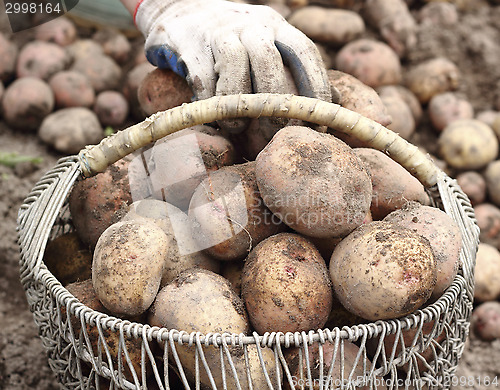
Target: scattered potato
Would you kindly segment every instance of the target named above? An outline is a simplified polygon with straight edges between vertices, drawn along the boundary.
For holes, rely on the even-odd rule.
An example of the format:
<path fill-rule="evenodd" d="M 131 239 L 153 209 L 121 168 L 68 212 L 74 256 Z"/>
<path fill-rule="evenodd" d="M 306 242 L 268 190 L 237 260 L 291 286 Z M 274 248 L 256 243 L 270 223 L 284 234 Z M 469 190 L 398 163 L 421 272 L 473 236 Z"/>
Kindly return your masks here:
<path fill-rule="evenodd" d="M 91 39 L 79 39 L 67 46 L 67 50 L 74 62 L 84 59 L 96 57 L 104 55 L 104 50 L 100 44 Z"/>
<path fill-rule="evenodd" d="M 490 203 L 483 203 L 474 207 L 475 216 L 480 230 L 480 242 L 492 245 L 498 249 L 500 249 L 500 209 L 494 205 Z"/>
<path fill-rule="evenodd" d="M 130 43 L 126 36 L 118 30 L 111 28 L 101 28 L 93 35 L 92 39 L 100 44 L 103 48 L 104 54 L 109 56 L 118 63 L 124 65 L 129 58 L 131 53 L 132 48 Z"/>
<path fill-rule="evenodd" d="M 59 110 L 47 116 L 42 122 L 38 132 L 40 139 L 44 142 L 54 147 L 57 151 L 67 154 L 76 154 L 86 146 L 92 144 L 97 144 L 105 136 L 96 114 L 87 108 L 81 107 L 73 107 Z"/>
<path fill-rule="evenodd" d="M 430 201 L 423 185 L 403 167 L 381 151 L 369 148 L 357 148 L 353 151 L 362 161 L 370 173 L 372 185 L 372 199 L 370 209 L 372 218 L 375 220 L 383 219 L 389 213 L 404 206 L 409 201 L 415 201 L 428 206 Z M 387 172 L 391 173 L 389 176 Z"/>
<path fill-rule="evenodd" d="M 338 52 L 336 58 L 336 69 L 352 75 L 368 86 L 375 88 L 383 85 L 398 84 L 402 81 L 402 72 L 400 60 L 396 53 L 386 44 L 380 41 L 365 38 L 352 41 L 343 46 Z"/>
<path fill-rule="evenodd" d="M 122 93 L 115 91 L 103 91 L 97 95 L 93 109 L 100 122 L 103 126 L 107 126 L 118 127 L 122 126 L 128 117 L 129 107 L 128 103 Z"/>
<path fill-rule="evenodd" d="M 89 80 L 81 73 L 69 70 L 56 73 L 49 81 L 49 84 L 54 94 L 56 106 L 60 108 L 79 107 L 90 107 L 94 104 L 95 98 L 95 92 Z"/>
<path fill-rule="evenodd" d="M 332 8 L 332 9 L 316 6 L 307 6 L 297 10 L 288 18 L 288 22 L 302 31 L 310 38 L 316 41 L 327 43 L 331 45 L 343 45 L 351 41 L 360 37 L 365 31 L 365 25 L 363 20 L 360 15 L 352 11 Z"/>
<path fill-rule="evenodd" d="M 54 43 L 42 41 L 32 41 L 24 46 L 19 53 L 16 69 L 17 77 L 37 77 L 46 81 L 58 72 L 66 69 L 70 65 L 71 59 L 65 49 Z"/>
<path fill-rule="evenodd" d="M 387 112 L 392 119 L 391 123 L 386 126 L 389 129 L 399 134 L 403 139 L 409 140 L 415 131 L 416 125 L 413 114 L 409 106 L 402 98 L 394 96 L 381 96 L 381 100 L 387 109 Z"/>
<path fill-rule="evenodd" d="M 127 74 L 124 83 L 122 92 L 127 100 L 129 104 L 130 110 L 135 119 L 141 120 L 145 118 L 146 116 L 139 103 L 138 96 L 137 92 L 141 83 L 146 76 L 156 68 L 148 62 L 143 62 L 133 67 Z"/>
<path fill-rule="evenodd" d="M 475 118 L 483 122 L 489 126 L 493 128 L 493 124 L 496 118 L 500 117 L 500 113 L 499 111 L 491 110 L 486 110 L 478 112 Z M 498 132 L 494 130 L 498 137 Z"/>
<path fill-rule="evenodd" d="M 431 2 L 423 6 L 418 13 L 418 17 L 419 21 L 422 25 L 427 25 L 432 26 L 439 25 L 445 27 L 450 27 L 454 25 L 459 21 L 459 17 L 456 5 L 451 3 L 443 2 Z"/>
<path fill-rule="evenodd" d="M 423 114 L 422 107 L 415 94 L 403 85 L 386 85 L 377 88 L 376 91 L 380 96 L 381 98 L 384 97 L 394 96 L 402 99 L 407 104 L 411 111 L 416 125 L 419 123 L 421 119 Z"/>
<path fill-rule="evenodd" d="M 414 93 L 422 104 L 428 103 L 433 96 L 442 93 L 455 90 L 458 88 L 460 80 L 460 72 L 455 64 L 446 58 L 438 57 L 423 62 L 410 68 L 405 75 L 405 86 Z"/>
<path fill-rule="evenodd" d="M 500 253 L 498 249 L 490 244 L 480 243 L 478 249 L 476 256 L 476 262 L 474 278 L 475 286 L 474 295 L 474 299 L 480 302 L 491 301 L 497 300 L 500 296 Z"/>
<path fill-rule="evenodd" d="M 479 173 L 475 171 L 468 171 L 460 173 L 456 177 L 457 183 L 470 200 L 472 205 L 475 206 L 482 203 L 486 200 L 486 194 L 487 189 L 486 182 L 484 176 Z"/>
<path fill-rule="evenodd" d="M 0 32 L 0 80 L 4 82 L 10 81 L 16 70 L 16 66 L 18 54 L 18 49 L 15 43 L 11 42 L 6 35 Z"/>
<path fill-rule="evenodd" d="M 101 55 L 95 55 L 83 56 L 80 58 L 76 58 L 71 68 L 73 70 L 82 73 L 87 77 L 95 91 L 97 93 L 107 90 L 113 90 L 119 88 L 122 75 L 122 68 L 109 56 L 103 54 Z"/>
<path fill-rule="evenodd" d="M 475 334 L 481 339 L 485 341 L 491 341 L 500 338 L 500 302 L 494 301 L 489 302 L 485 302 L 476 307 L 473 311 L 471 319 L 471 326 Z"/>
<path fill-rule="evenodd" d="M 330 134 L 319 133 L 307 127 L 291 126 L 280 130 L 256 158 L 256 174 L 258 187 L 265 205 L 286 224 L 298 232 L 315 237 L 338 237 L 346 235 L 362 223 L 369 211 L 372 195 L 372 185 L 366 168 L 350 147 Z"/>
<path fill-rule="evenodd" d="M 445 93 L 434 95 L 429 102 L 428 108 L 431 121 L 432 124 L 435 129 L 440 132 L 449 124 L 456 120 L 465 119 L 473 119 L 474 115 L 474 111 L 472 105 L 466 100 L 451 92 L 445 92 Z"/>
<path fill-rule="evenodd" d="M 433 251 L 437 269 L 437 277 L 436 284 L 431 296 L 434 299 L 439 298 L 452 283 L 457 274 L 460 263 L 459 255 L 461 250 L 462 242 L 460 230 L 458 226 L 450 216 L 438 208 L 422 205 L 416 202 L 409 202 L 402 209 L 394 211 L 385 217 L 384 221 L 390 222 L 409 229 L 421 235 L 428 240 Z"/>
<path fill-rule="evenodd" d="M 332 294 L 331 283 L 326 265 L 318 251 L 311 242 L 299 235 L 291 233 L 280 233 L 265 239 L 252 250 L 246 260 L 243 270 L 241 285 L 241 294 L 246 306 L 250 321 L 254 328 L 261 334 L 268 332 L 299 332 L 322 328 L 326 322 L 330 313 L 332 305 Z"/>
<path fill-rule="evenodd" d="M 421 307 L 430 297 L 436 283 L 436 262 L 428 240 L 411 230 L 383 221 L 375 221 L 358 228 L 339 243 L 333 252 L 329 267 L 335 295 L 346 309 L 352 313 L 368 320 L 391 319 L 409 314 Z"/>
<path fill-rule="evenodd" d="M 165 258 L 168 248 L 167 238 L 162 229 L 152 222 L 140 221 L 136 220 L 117 222 L 106 229 L 98 239 L 93 255 L 92 272 L 92 281 L 97 296 L 104 306 L 112 313 L 119 315 L 136 316 L 145 312 L 153 302 L 159 290 Z"/>
<path fill-rule="evenodd" d="M 483 175 L 485 180 L 487 192 L 492 203 L 499 207 L 500 207 L 500 160 L 496 160 L 489 163 L 486 168 Z"/>
<path fill-rule="evenodd" d="M 451 167 L 462 170 L 474 170 L 482 168 L 498 157 L 499 142 L 491 127 L 476 119 L 462 119 L 456 120 L 444 128 L 438 139 L 439 152 L 442 157 Z"/>
<path fill-rule="evenodd" d="M 16 129 L 22 129 L 30 131 L 37 129 L 45 117 L 51 113 L 54 107 L 54 96 L 48 84 L 44 81 L 38 78 L 30 77 L 25 77 L 16 80 L 9 85 L 5 91 L 2 101 L 2 105 L 3 117 L 7 124 Z"/>
<path fill-rule="evenodd" d="M 65 16 L 62 16 L 35 27 L 34 31 L 36 40 L 44 41 L 54 43 L 60 46 L 67 46 L 76 41 L 78 34 L 75 24 Z"/>

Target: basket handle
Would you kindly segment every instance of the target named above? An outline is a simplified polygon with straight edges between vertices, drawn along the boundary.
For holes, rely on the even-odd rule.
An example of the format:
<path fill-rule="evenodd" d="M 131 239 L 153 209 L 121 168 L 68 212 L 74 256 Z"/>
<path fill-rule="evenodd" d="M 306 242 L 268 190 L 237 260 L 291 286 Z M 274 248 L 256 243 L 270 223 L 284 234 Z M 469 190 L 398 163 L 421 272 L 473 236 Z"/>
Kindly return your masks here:
<path fill-rule="evenodd" d="M 166 111 L 156 113 L 141 122 L 102 140 L 98 145 L 88 146 L 78 154 L 83 176 L 89 177 L 103 171 L 110 165 L 136 150 L 172 133 L 192 126 L 224 119 L 233 119 L 239 117 L 257 118 L 262 117 L 281 117 L 298 119 L 324 126 L 343 132 L 365 142 L 372 147 L 387 153 L 410 172 L 426 187 L 432 187 L 437 183 L 438 177 L 442 172 L 427 155 L 394 132 L 374 121 L 339 105 L 312 98 L 293 95 L 273 94 L 242 94 L 238 95 L 218 96 L 207 99 L 185 104 Z"/>

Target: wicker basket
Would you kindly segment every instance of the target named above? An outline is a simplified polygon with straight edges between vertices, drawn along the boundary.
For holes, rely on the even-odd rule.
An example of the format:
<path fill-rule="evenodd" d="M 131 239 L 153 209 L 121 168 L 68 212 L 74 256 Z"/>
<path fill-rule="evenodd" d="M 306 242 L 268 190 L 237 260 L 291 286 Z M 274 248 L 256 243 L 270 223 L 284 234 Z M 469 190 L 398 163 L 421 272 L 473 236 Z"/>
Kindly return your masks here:
<path fill-rule="evenodd" d="M 146 120 L 102 141 L 99 145 L 85 149 L 79 155 L 63 159 L 37 183 L 19 210 L 18 227 L 21 252 L 20 272 L 23 286 L 43 343 L 47 350 L 49 364 L 64 388 L 79 389 L 102 388 L 147 389 L 192 388 L 238 388 L 337 388 L 446 388 L 450 386 L 468 334 L 473 297 L 474 268 L 479 232 L 470 202 L 455 182 L 438 168 L 414 146 L 379 124 L 337 105 L 309 98 L 288 95 L 256 94 L 218 97 L 188 104 L 152 116 Z M 49 271 L 42 261 L 46 245 L 49 240 L 73 229 L 67 206 L 67 198 L 74 182 L 83 176 L 90 176 L 102 171 L 109 165 L 139 148 L 180 129 L 221 119 L 262 116 L 296 118 L 347 133 L 387 153 L 412 173 L 425 185 L 436 206 L 448 213 L 459 225 L 462 235 L 461 268 L 452 285 L 436 302 L 403 318 L 345 327 L 297 333 L 267 333 L 263 335 L 211 334 L 186 333 L 182 330 L 159 328 L 114 318 L 86 307 L 67 291 Z M 254 382 L 249 370 L 237 368 L 232 353 L 235 349 L 242 353 L 248 366 L 250 353 L 258 357 L 260 382 Z M 334 343 L 333 356 L 341 373 L 342 381 L 331 381 L 332 371 L 323 370 L 325 342 Z M 351 371 L 344 363 L 345 345 L 352 342 L 359 347 L 355 366 Z M 184 367 L 177 352 L 187 344 L 191 347 L 195 358 L 193 367 Z M 141 362 L 139 367 L 132 364 L 128 347 L 130 340 L 140 344 Z M 292 347 L 301 356 L 298 375 L 291 372 L 287 356 Z M 313 347 L 319 350 L 319 363 L 308 361 L 308 350 Z M 394 346 L 388 351 L 383 346 L 386 336 L 396 334 Z M 109 334 L 114 334 L 119 346 L 115 357 L 109 344 Z M 410 342 L 402 337 L 402 331 L 412 328 L 417 332 Z M 264 365 L 263 353 L 274 355 L 274 364 Z M 98 331 L 98 343 L 91 343 L 89 330 Z M 432 330 L 423 332 L 422 328 L 430 323 Z M 200 386 L 200 378 L 208 378 L 208 383 Z M 213 362 L 214 349 L 220 358 Z M 213 360 L 206 358 L 208 349 Z M 369 344 L 376 346 L 368 353 Z"/>

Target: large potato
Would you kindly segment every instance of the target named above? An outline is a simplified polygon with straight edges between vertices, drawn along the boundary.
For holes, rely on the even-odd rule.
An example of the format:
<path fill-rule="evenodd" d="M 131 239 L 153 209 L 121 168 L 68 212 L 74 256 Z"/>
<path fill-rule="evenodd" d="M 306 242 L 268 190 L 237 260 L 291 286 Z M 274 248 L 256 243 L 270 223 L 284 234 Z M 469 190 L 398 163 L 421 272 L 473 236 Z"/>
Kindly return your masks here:
<path fill-rule="evenodd" d="M 307 331 L 323 327 L 327 320 L 332 306 L 332 294 L 331 283 L 325 262 L 315 247 L 310 241 L 299 235 L 291 233 L 281 233 L 268 238 L 255 247 L 247 258 L 243 269 L 241 291 L 249 316 L 252 325 L 258 333 L 271 332 L 294 332 Z"/>
<path fill-rule="evenodd" d="M 423 305 L 430 297 L 436 283 L 437 276 L 435 259 L 430 245 L 427 239 L 407 228 L 403 228 L 393 224 L 381 221 L 375 221 L 358 228 L 339 243 L 333 252 L 329 267 L 335 293 L 338 299 L 347 310 L 363 318 L 374 321 L 381 319 L 392 319 L 411 313 Z"/>
<path fill-rule="evenodd" d="M 321 237 L 337 237 L 346 235 L 362 223 L 369 211 L 372 194 L 372 187 L 369 175 L 364 165 L 348 145 L 331 135 L 317 132 L 307 127 L 291 126 L 280 130 L 256 158 L 256 174 L 259 190 L 266 206 L 286 224 L 295 230 L 308 236 Z"/>
<path fill-rule="evenodd" d="M 124 221 L 113 224 L 103 232 L 98 241 L 94 252 L 92 268 L 92 279 L 94 288 L 99 299 L 110 312 L 119 315 L 137 316 L 145 312 L 153 302 L 159 290 L 162 276 L 165 257 L 168 249 L 167 238 L 163 230 L 152 222 L 148 223 L 141 221 Z"/>

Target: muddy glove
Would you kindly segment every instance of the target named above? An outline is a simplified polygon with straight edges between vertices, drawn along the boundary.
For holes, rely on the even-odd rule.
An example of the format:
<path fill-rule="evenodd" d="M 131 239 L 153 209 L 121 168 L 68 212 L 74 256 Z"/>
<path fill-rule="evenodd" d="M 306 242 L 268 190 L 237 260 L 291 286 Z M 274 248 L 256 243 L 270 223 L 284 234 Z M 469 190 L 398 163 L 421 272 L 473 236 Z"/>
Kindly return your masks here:
<path fill-rule="evenodd" d="M 331 92 L 326 73 L 321 57 L 313 42 L 276 12 L 269 7 L 236 3 L 222 0 L 144 0 L 138 4 L 135 16 L 136 24 L 146 38 L 145 46 L 147 59 L 155 66 L 172 70 L 186 79 L 193 91 L 195 100 L 207 99 L 212 96 L 245 93 L 291 93 L 286 86 L 284 64 L 290 68 L 300 95 L 331 101 Z"/>

